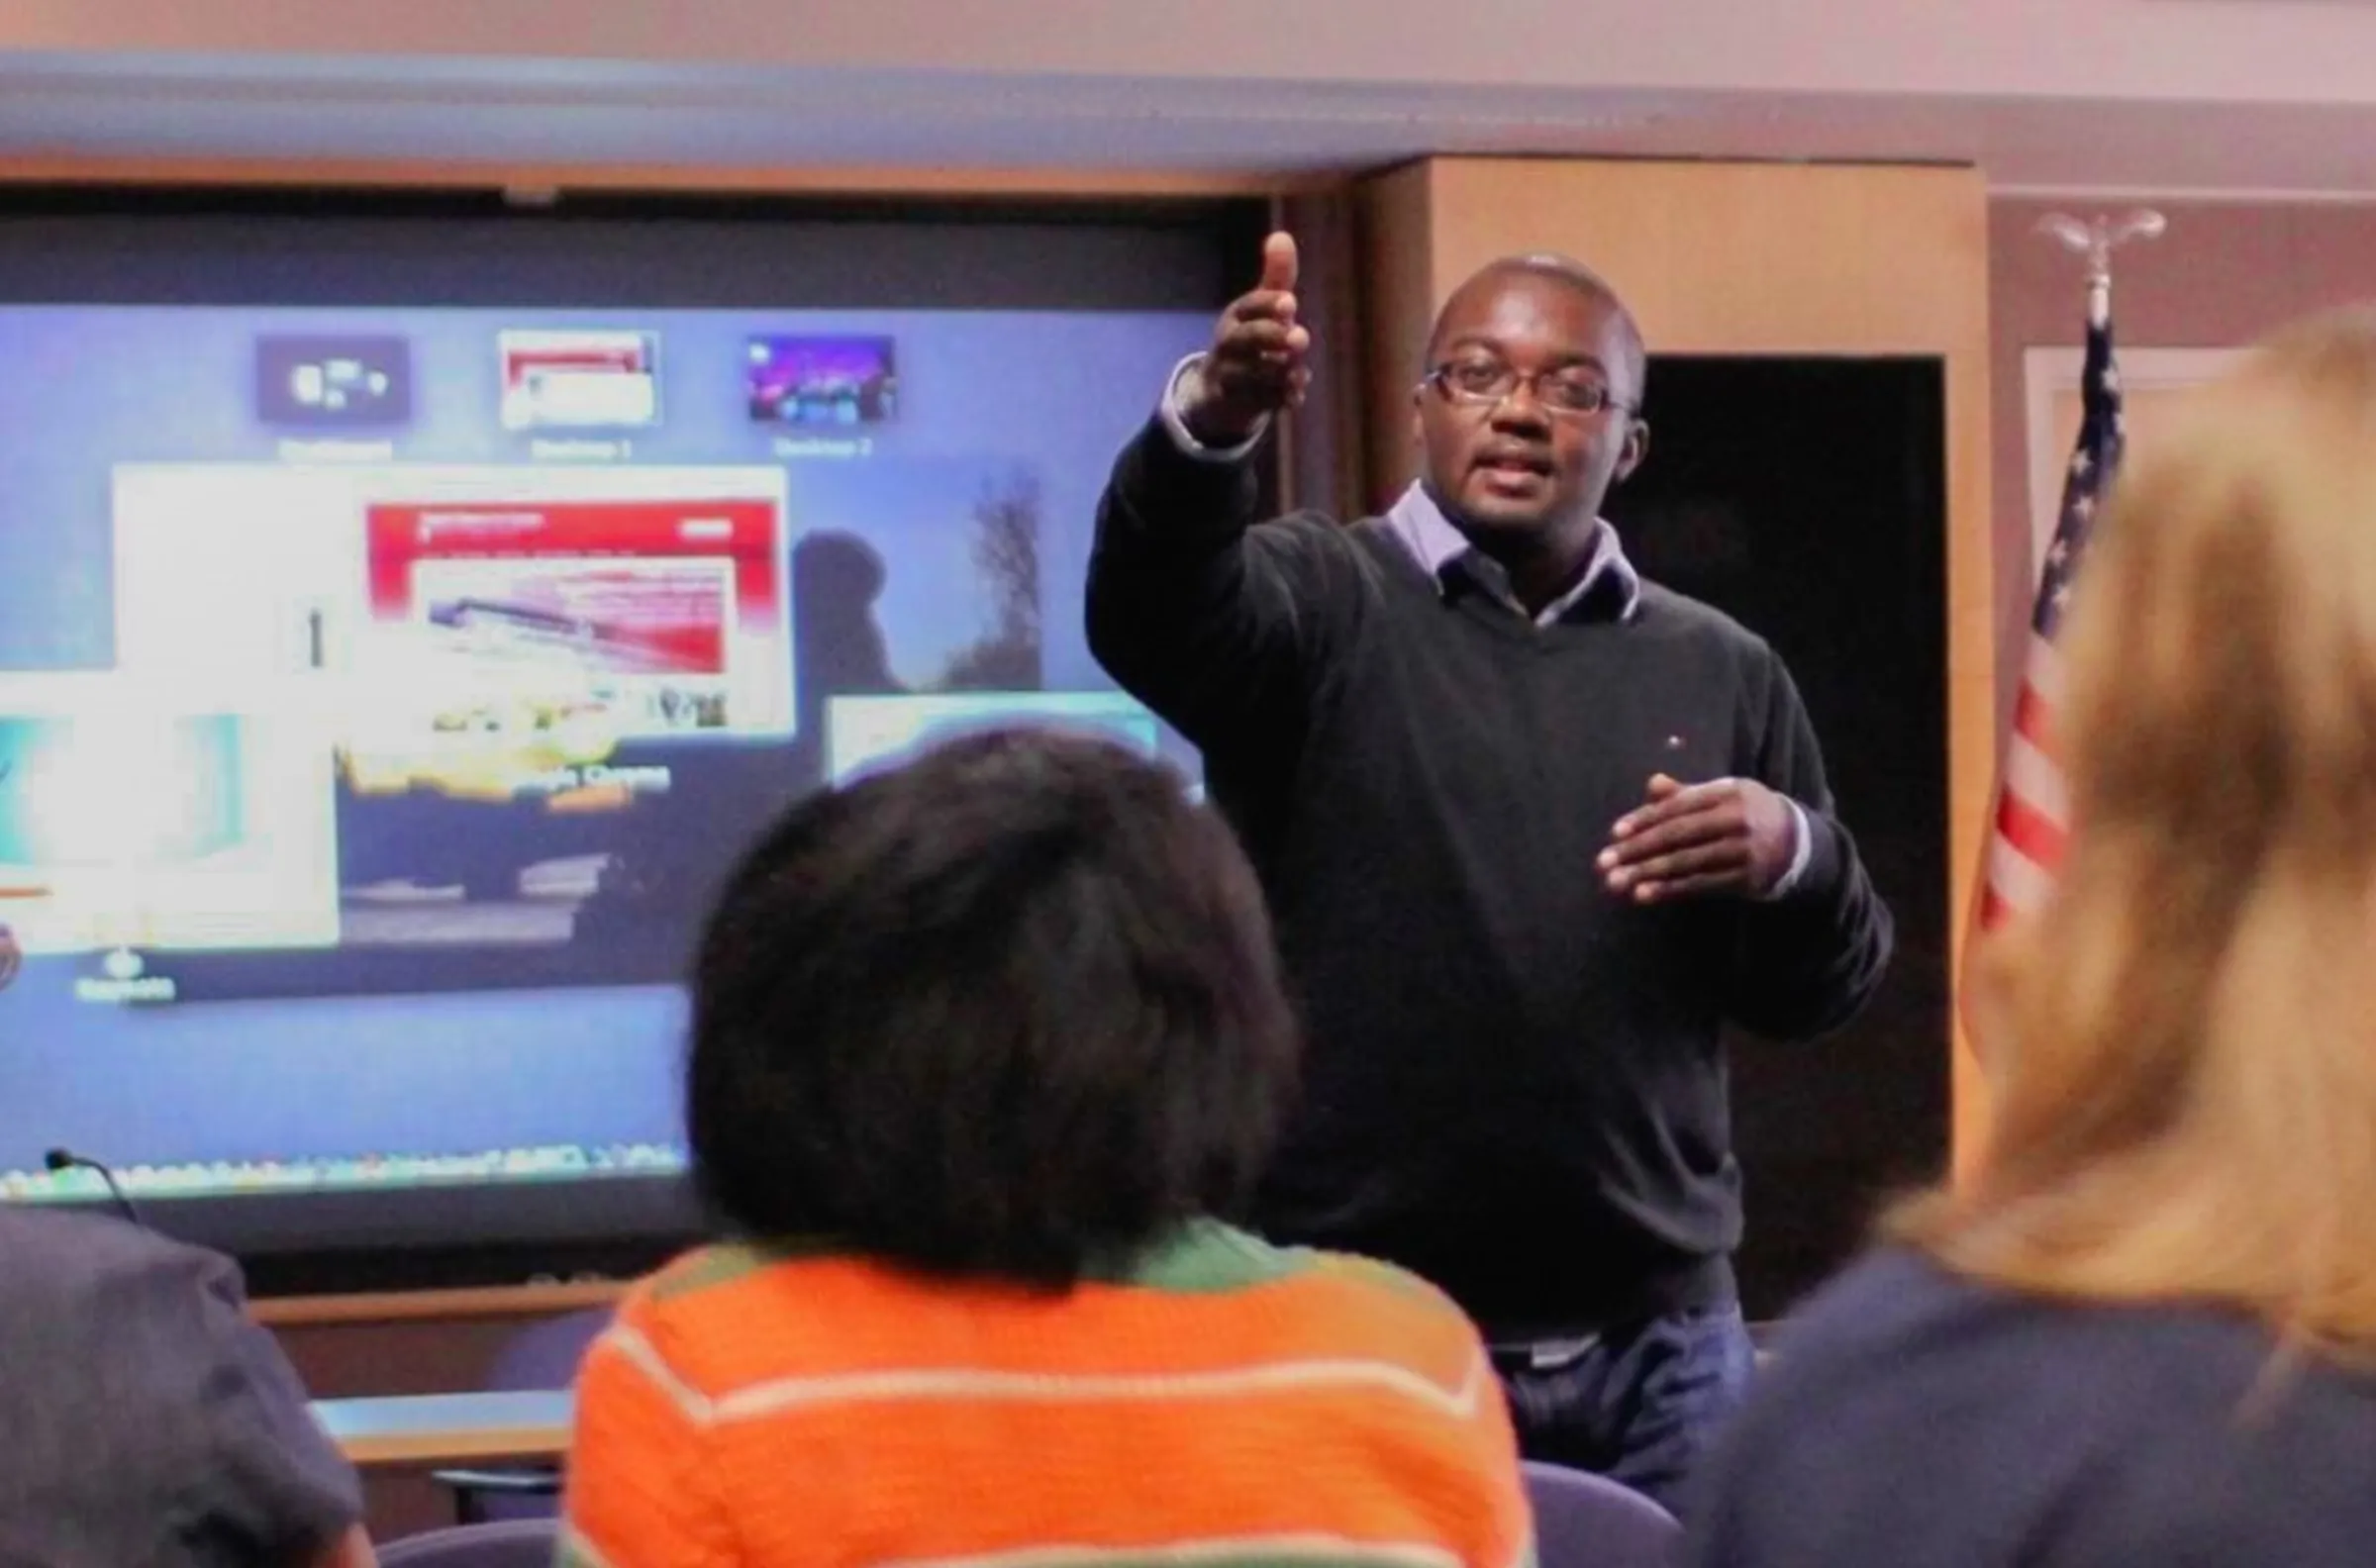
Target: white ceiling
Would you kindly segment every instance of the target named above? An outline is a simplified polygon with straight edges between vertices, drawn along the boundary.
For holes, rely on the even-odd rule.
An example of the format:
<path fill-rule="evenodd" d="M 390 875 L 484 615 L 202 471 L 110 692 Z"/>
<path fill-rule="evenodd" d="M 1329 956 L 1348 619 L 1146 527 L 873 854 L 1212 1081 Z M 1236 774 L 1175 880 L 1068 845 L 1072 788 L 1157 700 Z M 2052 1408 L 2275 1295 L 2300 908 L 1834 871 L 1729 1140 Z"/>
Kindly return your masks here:
<path fill-rule="evenodd" d="M 2376 5 L 2367 0 L 1676 0 L 1620 7 L 1587 0 L 875 0 L 805 5 L 789 0 L 421 0 L 395 7 L 345 0 L 195 0 L 136 6 L 13 0 L 0 7 L 0 163 L 21 156 L 451 160 L 513 166 L 589 163 L 739 165 L 942 164 L 1241 172 L 1332 171 L 1443 152 L 1923 159 L 1979 163 L 1997 186 L 2376 198 Z"/>

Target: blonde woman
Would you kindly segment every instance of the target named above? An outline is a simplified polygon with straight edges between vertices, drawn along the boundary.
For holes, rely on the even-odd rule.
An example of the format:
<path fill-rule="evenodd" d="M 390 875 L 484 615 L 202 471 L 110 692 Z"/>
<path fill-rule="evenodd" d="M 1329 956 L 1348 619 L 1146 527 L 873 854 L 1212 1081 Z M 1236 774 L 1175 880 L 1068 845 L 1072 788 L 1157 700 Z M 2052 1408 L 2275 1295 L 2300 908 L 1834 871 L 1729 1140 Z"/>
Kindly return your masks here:
<path fill-rule="evenodd" d="M 2055 902 L 1984 960 L 1985 1043 L 1998 1074 L 1994 1136 L 1974 1180 L 1896 1215 L 1889 1246 L 1829 1289 L 1800 1317 L 1771 1377 L 1706 1477 L 1692 1561 L 1704 1568 L 2376 1564 L 2376 314 L 2322 319 L 2280 336 L 2194 410 L 2192 423 L 2127 471 L 2082 578 L 2069 635 L 2065 744 L 2073 791 L 2073 832 Z"/>

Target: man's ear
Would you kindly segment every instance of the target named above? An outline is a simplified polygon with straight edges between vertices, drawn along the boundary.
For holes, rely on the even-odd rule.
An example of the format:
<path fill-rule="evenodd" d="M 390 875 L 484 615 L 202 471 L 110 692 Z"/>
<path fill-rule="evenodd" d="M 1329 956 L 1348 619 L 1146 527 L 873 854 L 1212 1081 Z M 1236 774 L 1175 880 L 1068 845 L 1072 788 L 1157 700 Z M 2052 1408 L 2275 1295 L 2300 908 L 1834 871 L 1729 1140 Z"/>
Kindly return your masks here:
<path fill-rule="evenodd" d="M 1646 459 L 1649 449 L 1651 434 L 1649 425 L 1642 420 L 1634 419 L 1630 422 L 1623 448 L 1613 474 L 1614 481 L 1622 483 L 1637 470 Z"/>

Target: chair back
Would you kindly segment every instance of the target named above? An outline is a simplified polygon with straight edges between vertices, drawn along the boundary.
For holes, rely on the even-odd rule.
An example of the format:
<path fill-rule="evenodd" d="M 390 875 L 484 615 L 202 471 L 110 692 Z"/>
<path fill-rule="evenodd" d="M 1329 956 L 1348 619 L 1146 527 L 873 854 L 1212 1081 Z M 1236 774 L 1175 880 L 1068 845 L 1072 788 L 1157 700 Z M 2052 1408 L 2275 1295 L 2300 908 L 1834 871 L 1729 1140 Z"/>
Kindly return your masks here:
<path fill-rule="evenodd" d="M 490 1392 L 564 1390 L 573 1386 L 579 1366 L 593 1341 L 613 1322 L 614 1310 L 607 1306 L 583 1309 L 529 1324 L 506 1339 L 489 1362 L 483 1385 Z M 490 1521 L 549 1520 L 557 1514 L 561 1475 L 557 1466 L 545 1463 L 507 1466 L 495 1469 L 443 1469 L 432 1477 L 453 1493 L 457 1523 L 467 1525 Z"/>
<path fill-rule="evenodd" d="M 555 1556 L 558 1528 L 556 1520 L 545 1519 L 507 1520 L 460 1525 L 422 1532 L 384 1544 L 377 1551 L 381 1568 L 548 1568 Z"/>
<path fill-rule="evenodd" d="M 1674 1516 L 1648 1498 L 1605 1477 L 1554 1465 L 1529 1461 L 1522 1467 L 1535 1521 L 1536 1560 L 1540 1568 L 1670 1568 L 1679 1557 L 1682 1529 Z"/>
<path fill-rule="evenodd" d="M 606 1306 L 583 1309 L 530 1324 L 506 1340 L 489 1363 L 484 1386 L 491 1391 L 566 1389 L 573 1384 L 579 1364 L 595 1338 L 611 1323 L 614 1310 Z"/>

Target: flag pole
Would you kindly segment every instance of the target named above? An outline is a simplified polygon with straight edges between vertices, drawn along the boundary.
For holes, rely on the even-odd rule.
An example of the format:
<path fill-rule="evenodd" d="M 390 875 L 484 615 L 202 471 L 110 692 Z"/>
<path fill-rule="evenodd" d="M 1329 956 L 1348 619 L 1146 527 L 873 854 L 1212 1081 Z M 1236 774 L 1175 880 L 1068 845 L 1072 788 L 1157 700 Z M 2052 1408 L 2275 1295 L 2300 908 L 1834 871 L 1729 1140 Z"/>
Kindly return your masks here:
<path fill-rule="evenodd" d="M 2066 485 L 2055 544 L 2034 586 L 2035 596 L 2020 696 L 2012 729 L 2000 741 L 1988 835 L 1956 958 L 1957 1050 L 1953 1075 L 1958 1134 L 1951 1152 L 1955 1180 L 1967 1181 L 1979 1166 L 1989 1119 L 1988 1085 L 1978 1051 L 1971 960 L 1990 928 L 2032 901 L 2039 877 L 2050 877 L 2066 828 L 2064 781 L 2043 739 L 2052 697 L 2040 701 L 2041 679 L 2049 695 L 2057 682 L 2050 644 L 2069 573 L 2082 550 L 2096 502 L 2123 445 L 2117 371 L 2110 360 L 2114 255 L 2127 245 L 2158 239 L 2168 227 L 2162 213 L 2141 209 L 2083 219 L 2057 213 L 2041 218 L 2035 231 L 2087 263 L 2088 359 L 2083 379 L 2089 409 Z M 1960 1109 L 1968 1097 L 1977 1110 L 1968 1117 Z"/>
<path fill-rule="evenodd" d="M 2088 288 L 2087 315 L 2093 361 L 2094 342 L 2110 331 L 2115 252 L 2133 243 L 2157 240 L 2167 229 L 2166 218 L 2156 210 L 2135 209 L 2117 216 L 2099 213 L 2085 220 L 2058 212 L 2042 217 L 2035 226 L 2036 233 L 2086 260 Z M 1984 857 L 1971 908 L 1966 911 L 1967 955 L 1971 936 L 1991 926 L 1988 855 L 1994 852 L 1993 839 Z M 2004 801 L 2006 746 L 2001 736 L 1996 796 L 1990 816 L 1997 817 Z M 2111 430 L 2116 452 L 2122 435 L 2116 404 Z"/>

